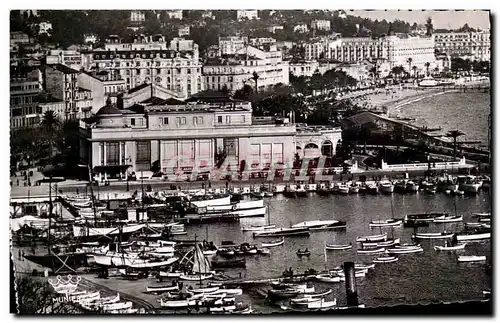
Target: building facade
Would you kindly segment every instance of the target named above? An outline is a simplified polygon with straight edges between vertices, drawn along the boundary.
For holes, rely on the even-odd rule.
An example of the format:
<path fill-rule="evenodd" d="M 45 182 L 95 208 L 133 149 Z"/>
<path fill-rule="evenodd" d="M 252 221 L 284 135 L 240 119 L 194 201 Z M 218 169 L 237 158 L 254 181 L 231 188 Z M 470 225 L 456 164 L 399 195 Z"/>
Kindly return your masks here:
<path fill-rule="evenodd" d="M 299 33 L 306 33 L 310 30 L 309 29 L 307 24 L 301 24 L 294 26 L 293 31 Z"/>
<path fill-rule="evenodd" d="M 311 23 L 311 29 L 321 30 L 325 30 L 329 31 L 331 28 L 331 24 L 330 20 L 313 20 Z"/>
<path fill-rule="evenodd" d="M 262 37 L 260 38 L 251 38 L 249 42 L 251 46 L 258 47 L 264 45 L 272 45 L 276 44 L 277 40 L 273 38 L 267 37 Z"/>
<path fill-rule="evenodd" d="M 282 60 L 282 52 L 276 50 L 264 51 L 251 46 L 247 46 L 239 51 L 234 55 L 229 55 L 219 58 L 214 58 L 206 61 L 203 67 L 204 84 L 206 90 L 222 90 L 224 87 L 231 91 L 235 91 L 241 88 L 246 84 L 255 87 L 255 82 L 253 79 L 254 71 L 259 77 L 256 83 L 260 91 L 280 83 L 285 85 L 289 83 L 289 72 L 287 62 Z"/>
<path fill-rule="evenodd" d="M 130 12 L 130 21 L 134 23 L 140 23 L 145 22 L 145 13 L 142 11 L 137 11 L 135 10 Z"/>
<path fill-rule="evenodd" d="M 38 23 L 38 27 L 39 29 L 38 34 L 47 34 L 49 37 L 51 34 L 52 28 L 52 24 L 49 22 L 45 21 Z"/>
<path fill-rule="evenodd" d="M 69 67 L 76 70 L 80 70 L 82 67 L 82 56 L 80 52 L 73 50 L 51 50 L 49 54 L 46 57 L 46 63 L 50 65 L 61 64 Z"/>
<path fill-rule="evenodd" d="M 93 67 L 101 71 L 107 71 L 116 79 L 125 79 L 126 90 L 132 89 L 140 85 L 153 83 L 177 93 L 176 97 L 185 98 L 204 89 L 199 56 L 198 45 L 191 40 L 187 40 L 180 38 L 174 38 L 168 45 L 163 36 L 147 37 L 142 35 L 133 43 L 123 43 L 117 38 L 109 39 L 104 49 L 97 49 L 92 52 Z"/>
<path fill-rule="evenodd" d="M 190 34 L 190 26 L 183 26 L 179 28 L 178 32 L 178 36 L 180 37 L 189 36 Z"/>
<path fill-rule="evenodd" d="M 268 31 L 272 33 L 276 33 L 276 31 L 285 29 L 283 25 L 275 25 L 273 26 L 268 27 Z"/>
<path fill-rule="evenodd" d="M 438 51 L 454 57 L 470 57 L 475 60 L 482 61 L 490 61 L 491 57 L 491 37 L 489 31 L 481 31 L 479 32 L 446 33 L 437 33 L 433 35 L 435 40 L 435 46 Z"/>
<path fill-rule="evenodd" d="M 258 14 L 258 10 L 237 10 L 237 20 L 240 21 L 244 19 L 252 20 L 255 19 L 259 19 Z"/>
<path fill-rule="evenodd" d="M 196 97 L 197 103 L 173 105 L 146 105 L 120 110 L 109 102 L 97 114 L 98 121 L 94 124 L 80 123 L 80 151 L 81 161 L 91 166 L 96 179 L 100 181 L 118 178 L 125 179 L 136 173 L 150 174 L 160 171 L 168 176 L 175 174 L 209 172 L 221 166 L 234 171 L 269 168 L 275 165 L 291 166 L 295 157 L 297 136 L 298 131 L 295 125 L 287 122 L 258 122 L 252 118 L 252 110 L 250 102 L 221 101 L 202 102 Z M 340 130 L 335 131 L 317 129 L 313 131 L 306 131 L 300 137 L 307 147 L 317 147 L 318 143 L 336 144 L 340 136 Z"/>
<path fill-rule="evenodd" d="M 37 119 L 36 106 L 36 99 L 42 89 L 42 80 L 39 70 L 33 70 L 26 75 L 10 77 L 10 124 L 11 128 L 18 128 L 38 123 L 39 119 Z"/>
<path fill-rule="evenodd" d="M 230 55 L 234 54 L 248 45 L 248 37 L 232 36 L 228 36 L 230 37 L 219 37 L 219 47 L 218 45 L 219 52 L 219 56 L 224 55 Z"/>
<path fill-rule="evenodd" d="M 175 19 L 182 20 L 183 18 L 183 11 L 181 10 L 168 10 L 166 12 L 169 17 L 169 19 Z"/>
<path fill-rule="evenodd" d="M 289 65 L 289 72 L 295 76 L 298 77 L 300 76 L 311 77 L 314 73 L 319 67 L 319 63 L 316 61 L 306 61 L 302 62 L 290 62 Z"/>

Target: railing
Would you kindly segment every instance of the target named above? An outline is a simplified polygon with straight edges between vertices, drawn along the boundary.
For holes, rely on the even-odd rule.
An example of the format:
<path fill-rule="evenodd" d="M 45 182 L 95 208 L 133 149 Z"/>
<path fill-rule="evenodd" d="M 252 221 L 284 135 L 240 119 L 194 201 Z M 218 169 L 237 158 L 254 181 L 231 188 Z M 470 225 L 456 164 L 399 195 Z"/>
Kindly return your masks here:
<path fill-rule="evenodd" d="M 464 157 L 460 161 L 450 162 L 435 162 L 425 163 L 403 164 L 396 164 L 390 165 L 383 161 L 381 166 L 382 170 L 397 170 L 418 169 L 425 169 L 429 168 L 429 164 L 433 169 L 439 169 L 458 168 L 466 166 L 466 161 Z"/>

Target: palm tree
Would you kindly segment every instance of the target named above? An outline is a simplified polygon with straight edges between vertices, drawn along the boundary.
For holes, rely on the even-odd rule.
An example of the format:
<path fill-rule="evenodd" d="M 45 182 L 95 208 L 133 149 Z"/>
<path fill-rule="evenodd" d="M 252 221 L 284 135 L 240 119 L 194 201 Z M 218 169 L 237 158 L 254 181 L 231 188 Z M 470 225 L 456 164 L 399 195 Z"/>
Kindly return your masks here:
<path fill-rule="evenodd" d="M 407 61 L 409 65 L 409 67 L 408 71 L 411 72 L 412 68 L 412 58 L 408 58 Z"/>
<path fill-rule="evenodd" d="M 460 135 L 461 136 L 466 134 L 458 130 L 452 130 L 447 132 L 446 137 L 450 137 L 453 138 L 454 151 L 453 154 L 454 160 L 456 160 L 457 146 L 457 139 Z"/>
<path fill-rule="evenodd" d="M 412 67 L 413 71 L 413 77 L 416 78 L 417 76 L 417 66 L 414 66 Z"/>
<path fill-rule="evenodd" d="M 50 153 L 49 157 L 52 158 L 53 156 L 53 148 L 55 137 L 56 130 L 60 127 L 61 123 L 57 115 L 54 111 L 49 110 L 45 112 L 42 118 L 41 123 L 42 131 L 48 136 L 48 140 L 50 145 Z"/>
<path fill-rule="evenodd" d="M 255 92 L 258 93 L 258 84 L 259 74 L 258 76 L 257 72 L 254 71 L 252 75 L 252 79 L 254 80 L 255 84 Z"/>
<path fill-rule="evenodd" d="M 425 65 L 427 72 L 426 71 L 427 75 L 428 76 L 429 76 L 429 72 L 430 64 L 431 63 L 427 62 L 423 65 Z"/>

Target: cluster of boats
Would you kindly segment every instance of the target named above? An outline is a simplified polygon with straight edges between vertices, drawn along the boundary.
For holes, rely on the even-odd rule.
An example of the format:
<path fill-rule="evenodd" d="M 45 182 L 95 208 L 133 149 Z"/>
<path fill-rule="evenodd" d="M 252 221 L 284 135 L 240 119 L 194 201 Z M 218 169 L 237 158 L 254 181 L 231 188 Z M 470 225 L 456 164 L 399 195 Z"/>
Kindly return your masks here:
<path fill-rule="evenodd" d="M 268 299 L 273 302 L 289 300 L 288 307 L 282 304 L 281 307 L 286 310 L 290 309 L 299 310 L 310 310 L 331 309 L 337 307 L 337 301 L 335 297 L 331 300 L 327 300 L 327 296 L 332 294 L 332 289 L 316 293 L 315 286 L 310 283 L 291 283 L 277 282 L 271 284 L 271 289 L 268 290 L 267 295 Z"/>

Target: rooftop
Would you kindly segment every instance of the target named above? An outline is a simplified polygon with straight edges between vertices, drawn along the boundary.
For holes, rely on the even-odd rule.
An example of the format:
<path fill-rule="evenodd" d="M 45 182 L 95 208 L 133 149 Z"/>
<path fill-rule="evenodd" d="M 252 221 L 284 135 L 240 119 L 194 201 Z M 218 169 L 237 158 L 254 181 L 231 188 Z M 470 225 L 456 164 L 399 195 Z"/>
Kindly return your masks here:
<path fill-rule="evenodd" d="M 64 65 L 60 64 L 59 64 L 52 65 L 53 68 L 65 74 L 76 74 L 80 72 L 76 70 Z"/>
<path fill-rule="evenodd" d="M 99 109 L 97 113 L 96 112 L 96 116 L 111 115 L 122 115 L 122 111 L 117 108 L 115 104 L 112 104 L 110 99 L 108 98 L 106 102 L 106 105 Z"/>

